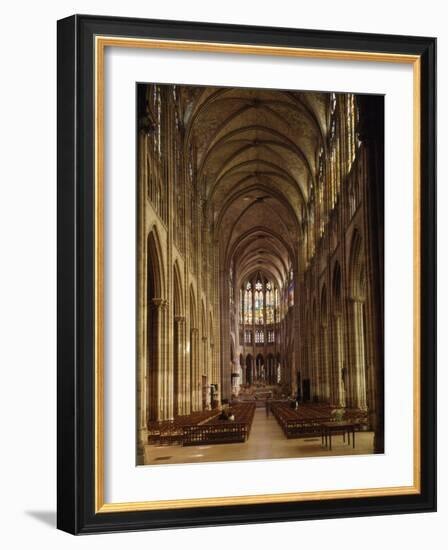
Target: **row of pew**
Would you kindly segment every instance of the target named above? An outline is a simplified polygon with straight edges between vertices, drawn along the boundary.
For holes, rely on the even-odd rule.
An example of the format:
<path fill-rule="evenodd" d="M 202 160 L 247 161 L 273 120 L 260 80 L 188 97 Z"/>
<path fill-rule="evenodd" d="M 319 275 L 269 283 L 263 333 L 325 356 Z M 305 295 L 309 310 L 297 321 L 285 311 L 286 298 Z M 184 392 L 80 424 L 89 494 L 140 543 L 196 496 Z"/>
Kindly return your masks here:
<path fill-rule="evenodd" d="M 189 446 L 207 444 L 236 443 L 246 442 L 249 437 L 256 406 L 254 403 L 241 403 L 230 407 L 234 416 L 234 420 L 223 420 L 218 417 L 215 417 L 209 421 L 200 425 L 193 425 L 185 426 L 183 432 L 183 446 Z"/>
<path fill-rule="evenodd" d="M 292 409 L 290 405 L 283 402 L 277 403 L 271 402 L 271 411 L 279 424 L 286 438 L 290 439 L 321 435 L 322 431 L 322 424 L 336 421 L 336 416 L 333 414 L 334 408 L 326 404 L 308 404 L 299 406 L 297 409 Z M 360 429 L 367 425 L 367 415 L 366 411 L 351 409 L 344 409 L 343 421 L 352 422 L 358 424 Z"/>
<path fill-rule="evenodd" d="M 210 420 L 215 416 L 219 415 L 219 411 L 213 410 L 207 410 L 191 413 L 190 415 L 178 416 L 173 420 L 167 421 L 153 421 L 148 424 L 148 444 L 165 445 L 182 444 L 183 440 L 183 428 L 188 425 L 200 425 Z"/>
<path fill-rule="evenodd" d="M 215 410 L 198 412 L 185 416 L 178 416 L 173 421 L 151 422 L 148 426 L 148 443 L 158 445 L 180 445 L 187 446 L 207 444 L 228 443 L 244 442 L 248 439 L 256 406 L 252 403 L 242 403 L 230 407 L 235 420 L 220 420 L 220 411 Z"/>

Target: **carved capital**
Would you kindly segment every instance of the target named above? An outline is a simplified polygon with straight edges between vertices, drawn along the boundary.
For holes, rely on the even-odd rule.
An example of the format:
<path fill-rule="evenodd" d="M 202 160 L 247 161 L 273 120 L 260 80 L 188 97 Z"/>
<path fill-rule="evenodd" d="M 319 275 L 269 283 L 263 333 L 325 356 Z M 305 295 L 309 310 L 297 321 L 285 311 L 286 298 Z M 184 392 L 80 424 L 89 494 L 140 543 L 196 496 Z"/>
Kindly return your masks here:
<path fill-rule="evenodd" d="M 177 324 L 183 324 L 185 321 L 186 320 L 184 316 L 176 316 L 175 315 L 174 320 Z"/>
<path fill-rule="evenodd" d="M 153 307 L 158 310 L 162 308 L 165 300 L 161 298 L 156 298 L 152 299 L 152 307 Z"/>
<path fill-rule="evenodd" d="M 162 298 L 154 298 L 152 301 L 152 305 L 155 309 L 160 310 L 165 310 L 168 306 L 168 301 Z"/>

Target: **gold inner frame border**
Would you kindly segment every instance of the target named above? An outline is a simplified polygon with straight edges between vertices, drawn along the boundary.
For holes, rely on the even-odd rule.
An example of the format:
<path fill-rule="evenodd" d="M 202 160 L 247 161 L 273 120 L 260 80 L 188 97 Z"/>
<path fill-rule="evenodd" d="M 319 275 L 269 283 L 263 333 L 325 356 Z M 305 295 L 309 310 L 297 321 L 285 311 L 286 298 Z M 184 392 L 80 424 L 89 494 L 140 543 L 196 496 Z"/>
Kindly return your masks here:
<path fill-rule="evenodd" d="M 420 412 L 421 400 L 420 373 L 420 322 L 421 304 L 420 300 L 421 246 L 420 192 L 421 180 L 421 151 L 420 136 L 421 114 L 421 56 L 398 54 L 268 46 L 134 38 L 126 38 L 114 36 L 96 36 L 94 44 L 95 74 L 95 207 L 95 277 L 95 353 L 94 357 L 95 383 L 95 458 L 94 462 L 95 494 L 94 513 L 100 513 L 159 510 L 215 506 L 308 501 L 421 494 L 421 459 L 420 455 L 421 437 Z M 414 313 L 413 326 L 413 479 L 413 485 L 405 486 L 272 494 L 132 502 L 108 503 L 104 502 L 104 59 L 106 47 L 135 48 L 190 51 L 295 57 L 334 60 L 360 61 L 411 64 L 413 69 L 413 290 Z"/>

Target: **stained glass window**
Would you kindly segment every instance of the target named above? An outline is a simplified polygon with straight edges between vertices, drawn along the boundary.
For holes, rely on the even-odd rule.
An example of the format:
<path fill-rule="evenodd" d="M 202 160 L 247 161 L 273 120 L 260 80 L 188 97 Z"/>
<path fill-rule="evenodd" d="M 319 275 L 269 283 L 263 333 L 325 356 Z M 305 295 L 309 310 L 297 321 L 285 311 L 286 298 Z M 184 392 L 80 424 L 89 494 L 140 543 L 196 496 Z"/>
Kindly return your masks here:
<path fill-rule="evenodd" d="M 294 277 L 293 270 L 290 270 L 290 281 L 288 291 L 288 304 L 289 306 L 293 306 L 294 304 Z"/>
<path fill-rule="evenodd" d="M 230 306 L 231 310 L 233 308 L 234 296 L 233 277 L 233 272 L 232 267 L 229 272 L 229 296 Z"/>
<path fill-rule="evenodd" d="M 246 330 L 245 333 L 245 343 L 247 344 L 251 344 L 252 342 L 252 331 Z"/>
<path fill-rule="evenodd" d="M 276 322 L 279 322 L 280 318 L 280 310 L 279 293 L 278 288 L 275 288 L 274 294 L 275 298 L 275 314 Z"/>
<path fill-rule="evenodd" d="M 270 324 L 274 323 L 274 307 L 273 292 L 272 285 L 269 281 L 266 285 L 266 324 Z"/>
<path fill-rule="evenodd" d="M 263 330 L 256 330 L 255 333 L 255 343 L 264 343 L 264 334 Z"/>
<path fill-rule="evenodd" d="M 260 280 L 257 280 L 255 287 L 255 297 L 254 295 L 255 301 L 254 305 L 255 307 L 255 324 L 263 324 L 264 322 L 263 311 L 264 305 L 263 286 Z"/>
<path fill-rule="evenodd" d="M 268 337 L 268 343 L 274 343 L 275 339 L 275 335 L 274 330 L 269 330 L 267 335 Z"/>
<path fill-rule="evenodd" d="M 252 324 L 252 287 L 251 283 L 247 283 L 246 290 L 245 289 L 244 310 L 244 323 L 247 324 Z"/>

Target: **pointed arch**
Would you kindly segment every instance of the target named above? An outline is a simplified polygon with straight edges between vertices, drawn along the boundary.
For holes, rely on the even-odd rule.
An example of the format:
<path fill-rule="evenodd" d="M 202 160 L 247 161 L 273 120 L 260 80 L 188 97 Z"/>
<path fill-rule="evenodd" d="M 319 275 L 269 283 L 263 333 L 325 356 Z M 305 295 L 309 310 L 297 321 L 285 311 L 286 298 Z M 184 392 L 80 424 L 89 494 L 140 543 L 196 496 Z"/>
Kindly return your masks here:
<path fill-rule="evenodd" d="M 351 241 L 349 265 L 349 273 L 350 295 L 349 310 L 350 328 L 349 332 L 350 342 L 349 394 L 349 406 L 365 410 L 367 407 L 367 379 L 366 368 L 367 364 L 366 360 L 367 338 L 368 333 L 365 307 L 366 289 L 365 257 L 363 246 L 363 240 L 360 231 L 355 227 Z"/>
<path fill-rule="evenodd" d="M 336 261 L 333 269 L 332 284 L 332 298 L 333 312 L 336 314 L 341 312 L 342 306 L 342 297 L 341 299 L 342 292 L 341 269 L 340 265 L 338 261 Z"/>
<path fill-rule="evenodd" d="M 156 226 L 153 226 L 147 237 L 147 277 L 146 281 L 147 289 L 146 337 L 147 355 L 146 359 L 147 391 L 148 398 L 146 416 L 148 421 L 160 420 L 167 414 L 167 410 L 160 410 L 159 403 L 163 373 L 163 357 L 161 351 L 161 327 L 164 318 L 165 296 L 165 277 L 162 250 L 158 233 Z"/>
<path fill-rule="evenodd" d="M 204 299 L 202 299 L 201 302 L 201 323 L 202 335 L 203 337 L 207 337 L 208 333 L 208 326 L 207 321 L 206 308 Z"/>
<path fill-rule="evenodd" d="M 246 384 L 250 385 L 253 383 L 254 379 L 253 370 L 254 372 L 254 362 L 252 354 L 248 354 L 246 357 L 246 362 L 245 360 L 246 366 L 246 375 L 245 380 L 246 378 Z"/>
<path fill-rule="evenodd" d="M 255 364 L 255 378 L 257 381 L 262 380 L 264 380 L 265 364 L 265 362 L 263 354 L 259 353 L 256 357 Z"/>
<path fill-rule="evenodd" d="M 192 284 L 190 286 L 190 327 L 193 328 L 198 328 L 197 317 L 196 298 L 194 288 Z"/>
<path fill-rule="evenodd" d="M 173 311 L 175 316 L 185 316 L 184 296 L 184 292 L 182 278 L 178 262 L 179 261 L 175 260 L 173 268 L 173 287 L 174 292 Z"/>
<path fill-rule="evenodd" d="M 328 310 L 327 295 L 327 291 L 325 283 L 322 287 L 321 291 L 320 308 L 321 324 L 326 325 L 328 320 Z"/>
<path fill-rule="evenodd" d="M 365 296 L 365 262 L 363 244 L 363 240 L 360 231 L 355 227 L 351 241 L 349 261 L 349 281 L 351 298 L 364 300 Z"/>
<path fill-rule="evenodd" d="M 147 240 L 148 278 L 148 287 L 153 293 L 155 298 L 166 298 L 165 278 L 163 257 L 159 234 L 156 226 L 154 225 L 148 235 Z"/>
<path fill-rule="evenodd" d="M 209 312 L 209 335 L 212 340 L 214 337 L 214 329 L 213 314 L 211 310 Z"/>

